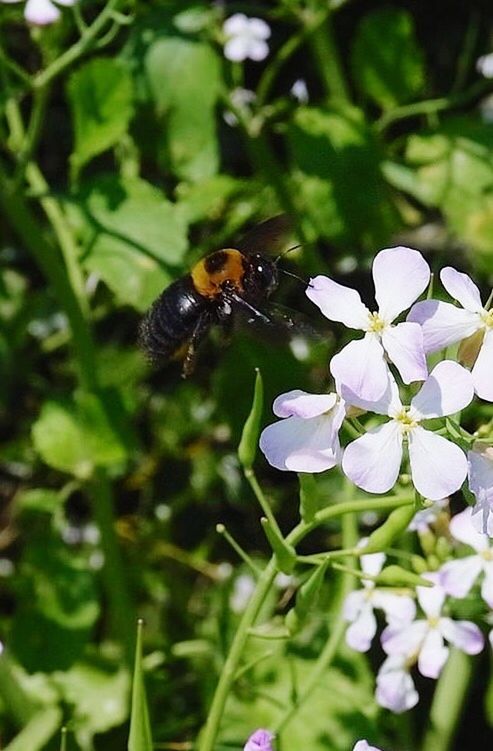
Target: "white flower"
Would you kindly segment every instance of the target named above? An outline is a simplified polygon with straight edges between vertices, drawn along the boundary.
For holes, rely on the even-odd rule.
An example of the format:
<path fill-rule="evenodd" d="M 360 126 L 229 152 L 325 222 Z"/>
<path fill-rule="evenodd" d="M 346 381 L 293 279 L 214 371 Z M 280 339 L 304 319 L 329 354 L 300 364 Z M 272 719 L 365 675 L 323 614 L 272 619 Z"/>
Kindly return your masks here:
<path fill-rule="evenodd" d="M 389 389 L 380 402 L 375 402 L 371 409 L 378 414 L 387 414 L 391 420 L 371 429 L 365 434 L 348 445 L 344 453 L 342 464 L 343 471 L 359 487 L 371 493 L 385 493 L 393 487 L 398 477 L 403 455 L 403 441 L 407 439 L 412 480 L 417 491 L 427 499 L 436 500 L 444 498 L 459 489 L 467 474 L 467 463 L 465 455 L 459 447 L 445 438 L 422 427 L 420 423 L 424 420 L 453 414 L 468 405 L 473 397 L 473 387 L 470 373 L 455 362 L 443 361 L 436 366 L 412 401 L 410 407 L 404 407 L 401 403 L 395 381 L 391 380 Z"/>
<path fill-rule="evenodd" d="M 453 517 L 450 523 L 450 532 L 455 539 L 471 547 L 476 551 L 476 555 L 472 555 L 447 562 L 440 570 L 440 584 L 448 594 L 458 598 L 463 598 L 468 594 L 479 575 L 484 572 L 484 578 L 482 583 L 481 592 L 482 597 L 489 606 L 493 608 L 493 547 L 490 547 L 489 539 L 474 528 L 471 517 L 473 511 L 469 508 Z"/>
<path fill-rule="evenodd" d="M 415 605 L 413 600 L 405 595 L 400 595 L 383 588 L 378 588 L 373 581 L 363 580 L 363 589 L 353 591 L 346 597 L 343 608 L 343 617 L 351 623 L 346 632 L 346 643 L 356 651 L 365 652 L 370 648 L 372 640 L 377 630 L 377 624 L 373 609 L 381 609 L 385 612 L 388 622 L 412 621 L 415 615 Z M 371 576 L 379 575 L 386 558 L 383 553 L 375 553 L 361 556 L 361 567 L 364 573 Z"/>
<path fill-rule="evenodd" d="M 480 57 L 476 62 L 476 68 L 478 72 L 486 78 L 493 78 L 493 52 L 488 54 Z"/>
<path fill-rule="evenodd" d="M 376 747 L 372 746 L 370 746 L 366 740 L 359 740 L 355 745 L 353 749 L 353 751 L 382 751 Z"/>
<path fill-rule="evenodd" d="M 417 704 L 419 700 L 419 696 L 415 688 L 414 683 L 410 674 L 406 658 L 400 655 L 388 656 L 381 666 L 376 681 L 376 699 L 379 705 L 390 710 L 395 713 L 399 714 L 409 710 Z"/>
<path fill-rule="evenodd" d="M 237 109 L 242 111 L 246 114 L 250 114 L 250 105 L 254 103 L 256 99 L 256 95 L 254 91 L 245 88 L 237 87 L 231 93 L 231 100 Z M 224 121 L 231 127 L 236 127 L 238 123 L 238 119 L 235 113 L 229 110 L 226 110 L 223 115 Z"/>
<path fill-rule="evenodd" d="M 341 461 L 341 450 L 338 433 L 345 416 L 345 408 L 344 403 L 337 394 L 312 394 L 299 390 L 293 390 L 277 397 L 273 405 L 274 414 L 284 419 L 265 428 L 260 437 L 259 445 L 268 462 L 277 469 L 300 472 L 320 472 L 333 467 Z"/>
<path fill-rule="evenodd" d="M 255 61 L 260 61 L 266 58 L 269 52 L 269 48 L 266 40 L 270 38 L 271 32 L 269 26 L 264 20 L 257 18 L 249 18 L 245 15 L 241 13 L 237 13 L 228 18 L 223 25 L 223 31 L 227 39 L 224 48 L 224 53 L 226 58 L 234 62 L 240 62 L 248 58 Z"/>
<path fill-rule="evenodd" d="M 305 80 L 300 78 L 295 81 L 292 86 L 290 90 L 291 95 L 301 104 L 306 104 L 309 100 L 309 96 L 307 86 Z"/>
<path fill-rule="evenodd" d="M 238 614 L 244 611 L 255 589 L 255 581 L 254 577 L 248 574 L 241 574 L 234 580 L 233 590 L 230 597 L 230 606 L 232 611 Z"/>
<path fill-rule="evenodd" d="M 471 492 L 476 496 L 476 503 L 473 508 L 472 513 L 472 522 L 477 531 L 493 537 L 493 445 L 479 449 L 472 450 L 468 452 L 468 467 L 469 485 Z"/>
<path fill-rule="evenodd" d="M 418 511 L 408 526 L 408 530 L 412 531 L 423 532 L 428 531 L 429 527 L 436 522 L 442 511 L 449 504 L 449 498 L 444 498 L 432 502 L 428 507 L 420 511 Z"/>
<path fill-rule="evenodd" d="M 374 401 L 380 399 L 388 387 L 389 373 L 385 355 L 396 365 L 405 383 L 425 379 L 428 373 L 423 346 L 422 333 L 418 325 L 406 322 L 392 325 L 395 318 L 412 304 L 428 285 L 430 274 L 429 266 L 418 251 L 403 247 L 381 250 L 374 259 L 372 268 L 378 312 L 372 312 L 362 303 L 359 293 L 324 276 L 318 276 L 311 280 L 306 292 L 309 299 L 316 304 L 328 319 L 365 332 L 363 339 L 350 342 L 342 351 L 332 358 L 330 368 L 342 397 L 351 404 L 355 396 L 368 401 Z"/>
<path fill-rule="evenodd" d="M 60 16 L 60 12 L 52 0 L 27 0 L 24 11 L 24 15 L 27 21 L 32 24 L 41 26 L 48 25 L 58 20 Z M 54 0 L 58 5 L 65 6 L 73 6 L 78 0 Z M 0 2 L 7 3 L 15 3 L 25 1 L 23 0 L 0 0 Z"/>
<path fill-rule="evenodd" d="M 450 295 L 462 305 L 462 309 L 449 303 L 432 300 L 422 301 L 413 306 L 407 318 L 408 321 L 419 323 L 422 327 L 425 352 L 437 351 L 457 342 L 476 335 L 479 340 L 475 349 L 479 350 L 471 371 L 476 392 L 483 399 L 493 402 L 493 309 L 487 310 L 482 305 L 479 289 L 467 274 L 461 273 L 449 266 L 441 270 L 440 277 L 443 285 Z"/>
<path fill-rule="evenodd" d="M 477 654 L 483 649 L 484 639 L 479 627 L 468 621 L 455 621 L 448 617 L 442 616 L 441 612 L 446 593 L 438 583 L 438 575 L 429 573 L 422 575 L 434 583 L 433 587 L 417 587 L 417 598 L 426 618 L 403 624 L 389 624 L 382 634 L 382 645 L 385 652 L 392 656 L 398 655 L 407 658 L 417 658 L 419 671 L 423 676 L 434 678 L 438 677 L 448 657 L 449 649 L 444 643 L 445 639 L 467 654 Z"/>

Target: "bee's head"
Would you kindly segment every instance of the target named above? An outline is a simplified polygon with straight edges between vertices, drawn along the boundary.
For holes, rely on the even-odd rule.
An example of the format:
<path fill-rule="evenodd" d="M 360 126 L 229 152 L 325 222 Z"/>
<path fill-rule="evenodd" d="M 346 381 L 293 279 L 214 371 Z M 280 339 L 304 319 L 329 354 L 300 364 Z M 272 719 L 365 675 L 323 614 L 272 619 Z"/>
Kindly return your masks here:
<path fill-rule="evenodd" d="M 262 297 L 268 296 L 275 290 L 278 285 L 278 271 L 276 263 L 258 254 L 255 254 L 250 257 L 249 269 L 244 281 L 252 294 Z"/>

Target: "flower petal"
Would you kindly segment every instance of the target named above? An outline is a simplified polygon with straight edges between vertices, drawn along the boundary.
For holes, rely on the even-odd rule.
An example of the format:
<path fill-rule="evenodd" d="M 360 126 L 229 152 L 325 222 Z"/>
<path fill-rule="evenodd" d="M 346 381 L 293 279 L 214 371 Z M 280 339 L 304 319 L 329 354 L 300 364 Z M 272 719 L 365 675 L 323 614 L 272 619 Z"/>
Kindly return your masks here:
<path fill-rule="evenodd" d="M 367 602 L 365 590 L 361 589 L 359 590 L 355 590 L 349 593 L 346 597 L 343 604 L 343 616 L 344 620 L 351 622 L 356 620 Z"/>
<path fill-rule="evenodd" d="M 384 661 L 377 676 L 376 684 L 377 682 L 376 698 L 379 705 L 396 713 L 401 713 L 410 709 L 418 703 L 419 697 L 411 677 L 408 671 L 405 667 L 405 663 L 404 659 L 398 656 L 391 656 Z"/>
<path fill-rule="evenodd" d="M 400 313 L 411 305 L 427 287 L 430 277 L 430 268 L 419 251 L 401 246 L 379 251 L 374 260 L 372 270 L 375 286 L 375 295 L 381 317 L 388 322 L 393 321 Z"/>
<path fill-rule="evenodd" d="M 478 556 L 475 555 L 464 558 L 450 561 L 444 564 L 439 572 L 440 576 L 440 583 L 444 590 L 450 595 L 459 599 L 464 597 L 468 594 L 477 578 L 481 572 L 482 568 L 481 560 Z"/>
<path fill-rule="evenodd" d="M 256 39 L 250 41 L 248 49 L 248 58 L 254 61 L 258 62 L 264 60 L 268 56 L 269 52 L 269 47 L 267 43 L 262 40 Z"/>
<path fill-rule="evenodd" d="M 353 748 L 353 751 L 382 751 L 376 747 L 372 746 L 370 746 L 366 740 L 361 740 L 357 742 Z"/>
<path fill-rule="evenodd" d="M 275 737 L 270 731 L 263 729 L 258 729 L 249 737 L 247 742 L 244 747 L 244 751 L 273 751 L 272 743 Z"/>
<path fill-rule="evenodd" d="M 443 285 L 449 294 L 463 306 L 463 308 L 472 312 L 481 312 L 483 308 L 479 289 L 467 274 L 459 272 L 452 267 L 444 267 L 439 274 Z"/>
<path fill-rule="evenodd" d="M 396 365 L 403 380 L 407 384 L 416 381 L 425 380 L 428 375 L 428 371 L 424 349 L 422 329 L 417 323 L 405 322 L 385 329 L 382 335 L 382 343 L 391 361 Z"/>
<path fill-rule="evenodd" d="M 428 618 L 436 618 L 440 616 L 441 611 L 445 598 L 446 594 L 440 583 L 440 578 L 438 572 L 428 572 L 421 575 L 426 579 L 432 582 L 435 586 L 431 587 L 418 586 L 416 589 L 417 598 L 421 608 Z"/>
<path fill-rule="evenodd" d="M 394 486 L 398 476 L 402 459 L 402 436 L 398 424 L 393 420 L 384 424 L 371 429 L 365 434 L 348 445 L 344 453 L 342 464 L 343 472 L 359 487 L 373 493 L 385 493 Z"/>
<path fill-rule="evenodd" d="M 438 500 L 453 493 L 460 488 L 467 474 L 467 462 L 463 451 L 457 446 L 443 437 L 418 426 L 409 433 L 409 452 L 413 484 L 418 492 L 426 498 L 433 500 Z"/>
<path fill-rule="evenodd" d="M 381 399 L 389 388 L 389 370 L 384 358 L 384 350 L 378 337 L 374 334 L 366 334 L 363 339 L 353 341 L 346 345 L 330 362 L 330 371 L 336 382 L 337 390 L 348 404 L 357 404 L 358 399 L 367 402 L 376 402 Z"/>
<path fill-rule="evenodd" d="M 336 404 L 338 397 L 336 393 L 326 394 L 313 394 L 297 389 L 282 394 L 276 398 L 273 404 L 273 411 L 276 416 L 284 418 L 294 416 L 306 419 L 318 416 L 331 410 Z"/>
<path fill-rule="evenodd" d="M 369 650 L 377 629 L 377 622 L 370 602 L 367 602 L 366 606 L 361 612 L 359 616 L 349 627 L 346 632 L 346 643 L 353 649 L 360 652 L 365 652 Z"/>
<path fill-rule="evenodd" d="M 369 323 L 369 310 L 363 303 L 357 291 L 340 284 L 325 276 L 320 275 L 310 280 L 306 293 L 307 297 L 314 303 L 329 320 L 340 322 L 350 328 L 365 330 Z"/>
<path fill-rule="evenodd" d="M 493 401 L 493 330 L 491 329 L 486 332 L 479 354 L 472 370 L 472 376 L 476 393 L 483 399 L 489 401 Z"/>
<path fill-rule="evenodd" d="M 390 624 L 384 629 L 381 639 L 383 650 L 389 655 L 398 655 L 402 657 L 408 657 L 417 653 L 426 635 L 428 628 L 427 622 L 423 620 L 419 620 L 411 623 Z"/>
<path fill-rule="evenodd" d="M 482 552 L 489 549 L 489 543 L 486 537 L 478 532 L 472 523 L 472 509 L 469 507 L 452 518 L 450 522 L 450 532 L 455 539 L 471 547 L 478 552 Z"/>
<path fill-rule="evenodd" d="M 384 564 L 387 556 L 383 553 L 378 552 L 378 553 L 369 554 L 361 556 L 360 562 L 362 571 L 366 574 L 370 576 L 377 576 L 380 572 Z"/>
<path fill-rule="evenodd" d="M 223 27 L 223 31 L 225 35 L 230 36 L 234 36 L 242 34 L 245 34 L 248 28 L 248 19 L 246 15 L 242 13 L 235 13 L 224 21 Z"/>
<path fill-rule="evenodd" d="M 28 0 L 25 6 L 24 15 L 27 21 L 32 24 L 41 26 L 48 25 L 58 20 L 60 16 L 60 12 L 50 0 Z"/>
<path fill-rule="evenodd" d="M 393 624 L 402 624 L 413 620 L 416 613 L 416 608 L 414 600 L 410 597 L 406 595 L 397 594 L 383 589 L 376 589 L 372 598 L 374 608 L 378 608 L 384 611 L 388 623 Z"/>
<path fill-rule="evenodd" d="M 419 671 L 423 676 L 437 679 L 448 657 L 449 649 L 444 644 L 442 635 L 439 630 L 435 628 L 430 628 L 424 640 L 418 659 L 418 667 Z"/>
<path fill-rule="evenodd" d="M 269 26 L 263 19 L 257 18 L 249 18 L 249 33 L 253 36 L 260 40 L 265 40 L 271 37 L 271 30 Z"/>
<path fill-rule="evenodd" d="M 458 308 L 449 303 L 432 300 L 426 300 L 415 304 L 411 309 L 407 317 L 407 321 L 419 323 L 422 327 L 425 352 L 435 352 L 470 336 L 481 327 L 481 321 L 479 315 L 463 309 Z"/>
<path fill-rule="evenodd" d="M 242 36 L 233 36 L 232 38 L 228 39 L 224 47 L 224 54 L 227 59 L 233 62 L 242 62 L 249 56 L 250 40 Z"/>
<path fill-rule="evenodd" d="M 468 451 L 468 464 L 469 486 L 476 499 L 476 503 L 472 510 L 472 515 L 471 520 L 477 531 L 493 537 L 493 449 L 489 448 L 482 451 Z"/>
<path fill-rule="evenodd" d="M 449 415 L 461 410 L 472 401 L 474 394 L 474 388 L 471 374 L 456 362 L 449 360 L 445 360 L 438 363 L 432 371 L 423 385 L 411 402 L 414 415 L 416 410 L 422 419 L 427 419 Z"/>
<path fill-rule="evenodd" d="M 259 445 L 267 460 L 270 464 L 280 470 L 302 472 L 322 472 L 335 466 L 340 461 L 340 447 L 336 431 L 333 430 L 332 418 L 323 414 L 322 416 L 309 419 L 290 417 L 273 424 L 264 429 L 260 437 Z"/>
<path fill-rule="evenodd" d="M 479 653 L 483 649 L 484 643 L 484 638 L 479 628 L 474 623 L 467 621 L 455 621 L 449 618 L 442 618 L 440 621 L 440 628 L 443 635 L 447 640 L 459 649 L 467 654 L 474 655 Z"/>

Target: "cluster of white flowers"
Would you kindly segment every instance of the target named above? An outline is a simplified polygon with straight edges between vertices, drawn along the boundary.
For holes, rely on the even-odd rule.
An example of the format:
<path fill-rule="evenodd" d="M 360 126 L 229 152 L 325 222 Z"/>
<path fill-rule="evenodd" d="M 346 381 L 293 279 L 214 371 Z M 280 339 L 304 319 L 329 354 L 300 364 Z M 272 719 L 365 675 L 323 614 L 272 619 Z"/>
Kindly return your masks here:
<path fill-rule="evenodd" d="M 296 389 L 280 396 L 274 402 L 274 414 L 284 419 L 264 429 L 259 444 L 269 463 L 280 469 L 301 472 L 321 472 L 338 465 L 354 484 L 370 493 L 386 493 L 394 487 L 398 479 L 406 446 L 413 486 L 424 497 L 436 502 L 457 491 L 468 476 L 469 487 L 477 500 L 472 516 L 479 530 L 493 535 L 493 448 L 481 442 L 470 443 L 466 454 L 463 448 L 428 426 L 428 421 L 454 415 L 469 405 L 475 396 L 493 402 L 493 310 L 482 304 L 479 290 L 468 276 L 450 267 L 443 269 L 440 276 L 445 289 L 462 307 L 431 299 L 415 303 L 430 283 L 429 265 L 418 251 L 403 246 L 380 251 L 374 259 L 372 271 L 375 286 L 376 312 L 367 308 L 356 291 L 323 276 L 312 278 L 306 293 L 328 319 L 364 332 L 363 337 L 352 341 L 331 359 L 330 370 L 335 382 L 335 392 L 328 394 L 310 394 Z M 356 409 L 390 418 L 384 422 L 372 422 L 368 430 L 342 449 L 338 435 L 345 419 Z M 449 347 L 460 341 L 459 356 L 468 368 L 450 359 L 443 359 L 428 373 L 427 355 Z M 401 398 L 396 376 L 389 365 L 394 365 L 404 385 L 423 382 L 408 404 Z M 411 306 L 406 321 L 396 322 L 397 318 Z"/>
<path fill-rule="evenodd" d="M 48 25 L 58 20 L 60 16 L 60 11 L 57 6 L 72 6 L 76 4 L 77 0 L 55 0 L 55 3 L 50 0 L 29 0 L 25 1 L 24 16 L 27 22 L 37 26 L 43 26 Z M 1 3 L 10 4 L 24 2 L 24 0 L 0 0 Z"/>

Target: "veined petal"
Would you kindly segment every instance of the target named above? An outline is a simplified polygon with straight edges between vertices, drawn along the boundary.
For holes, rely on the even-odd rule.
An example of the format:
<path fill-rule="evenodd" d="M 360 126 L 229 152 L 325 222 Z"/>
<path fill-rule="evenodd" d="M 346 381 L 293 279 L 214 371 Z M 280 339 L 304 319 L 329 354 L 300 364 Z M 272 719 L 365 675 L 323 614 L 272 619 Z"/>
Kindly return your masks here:
<path fill-rule="evenodd" d="M 398 655 L 404 657 L 408 657 L 417 653 L 427 633 L 428 627 L 427 622 L 423 620 L 419 620 L 408 624 L 390 624 L 384 629 L 381 639 L 383 650 L 389 655 Z"/>
<path fill-rule="evenodd" d="M 381 250 L 374 259 L 372 270 L 375 286 L 375 295 L 381 317 L 388 322 L 393 321 L 400 313 L 411 305 L 427 287 L 430 277 L 430 268 L 419 251 L 402 246 Z"/>
<path fill-rule="evenodd" d="M 449 360 L 445 360 L 438 363 L 432 371 L 423 385 L 411 402 L 413 413 L 417 412 L 422 419 L 427 419 L 449 415 L 461 410 L 472 401 L 474 394 L 474 388 L 471 374 L 456 362 Z"/>
<path fill-rule="evenodd" d="M 480 630 L 474 623 L 467 621 L 455 621 L 449 618 L 442 618 L 440 621 L 440 629 L 444 637 L 455 646 L 467 654 L 474 655 L 479 653 L 483 649 L 484 643 L 484 639 Z"/>
<path fill-rule="evenodd" d="M 404 382 L 408 384 L 414 381 L 426 380 L 428 371 L 424 349 L 422 329 L 417 323 L 405 322 L 387 328 L 382 334 L 382 343 L 390 359 L 396 366 Z"/>
<path fill-rule="evenodd" d="M 441 611 L 445 598 L 446 594 L 440 583 L 440 578 L 438 572 L 429 572 L 422 574 L 423 578 L 430 580 L 434 585 L 434 587 L 428 587 L 418 586 L 416 589 L 417 598 L 421 608 L 428 618 L 436 618 L 440 616 Z"/>
<path fill-rule="evenodd" d="M 348 445 L 344 453 L 342 464 L 343 471 L 357 486 L 369 492 L 376 493 L 385 493 L 394 486 L 398 476 L 402 459 L 402 436 L 398 424 L 392 420 L 384 424 L 371 429 L 365 434 Z"/>
<path fill-rule="evenodd" d="M 493 329 L 489 329 L 486 333 L 476 361 L 472 370 L 472 376 L 476 392 L 479 397 L 487 401 L 493 401 Z"/>
<path fill-rule="evenodd" d="M 362 571 L 366 574 L 370 576 L 377 576 L 380 572 L 384 564 L 387 556 L 383 553 L 378 552 L 361 556 L 360 562 Z"/>
<path fill-rule="evenodd" d="M 482 534 L 478 533 L 471 520 L 473 510 L 469 507 L 453 517 L 450 522 L 450 532 L 455 539 L 471 547 L 478 552 L 482 552 L 489 549 L 489 540 Z"/>
<path fill-rule="evenodd" d="M 471 520 L 477 531 L 493 537 L 493 447 L 480 452 L 474 450 L 468 452 L 468 464 L 469 486 L 476 498 L 476 503 L 472 510 Z"/>
<path fill-rule="evenodd" d="M 457 445 L 438 435 L 419 426 L 411 430 L 409 434 L 409 452 L 413 484 L 419 493 L 430 500 L 438 500 L 453 493 L 460 488 L 467 474 L 467 462 L 464 453 Z"/>
<path fill-rule="evenodd" d="M 363 303 L 357 291 L 340 284 L 325 276 L 320 275 L 310 280 L 306 293 L 307 297 L 314 303 L 329 320 L 340 322 L 349 328 L 365 330 L 369 323 L 369 310 Z"/>
<path fill-rule="evenodd" d="M 481 312 L 483 308 L 479 289 L 467 274 L 459 272 L 452 267 L 444 267 L 439 274 L 443 285 L 452 298 L 458 301 L 467 310 L 474 312 Z"/>
<path fill-rule="evenodd" d="M 375 589 L 372 599 L 374 608 L 378 608 L 384 611 L 388 623 L 395 624 L 400 624 L 412 621 L 416 613 L 416 608 L 414 600 L 410 596 L 397 594 L 383 589 Z"/>
<path fill-rule="evenodd" d="M 365 590 L 362 589 L 358 590 L 354 590 L 347 595 L 343 604 L 343 616 L 345 621 L 353 622 L 359 615 L 367 602 L 367 599 L 365 595 Z"/>
<path fill-rule="evenodd" d="M 449 561 L 443 565 L 439 572 L 440 576 L 440 583 L 444 590 L 450 595 L 459 599 L 464 597 L 468 594 L 477 578 L 482 570 L 482 564 L 479 556 L 473 555 L 465 558 Z"/>
<path fill-rule="evenodd" d="M 323 415 L 309 419 L 304 419 L 296 417 L 290 417 L 273 424 L 264 429 L 260 437 L 259 445 L 267 460 L 270 464 L 280 470 L 302 472 L 321 472 L 338 464 L 340 447 L 337 439 L 332 429 L 330 417 Z"/>
<path fill-rule="evenodd" d="M 348 628 L 346 632 L 346 643 L 353 649 L 360 652 L 365 652 L 369 650 L 377 629 L 377 622 L 371 604 L 368 602 L 358 617 Z"/>
<path fill-rule="evenodd" d="M 448 658 L 449 650 L 444 644 L 442 635 L 439 630 L 435 628 L 431 628 L 426 635 L 418 659 L 418 667 L 419 671 L 423 676 L 436 679 L 440 674 L 443 667 Z"/>
<path fill-rule="evenodd" d="M 419 697 L 411 677 L 405 666 L 404 660 L 397 656 L 391 656 L 384 661 L 377 676 L 377 680 L 376 699 L 379 705 L 396 713 L 401 713 L 410 709 L 418 703 Z"/>
<path fill-rule="evenodd" d="M 367 402 L 378 402 L 389 389 L 389 370 L 384 358 L 384 350 L 379 338 L 375 334 L 367 333 L 363 338 L 349 343 L 337 354 L 333 357 L 330 363 L 330 371 L 336 382 L 337 390 L 348 404 L 356 405 L 358 399 Z"/>
<path fill-rule="evenodd" d="M 482 326 L 479 314 L 458 308 L 449 303 L 432 300 L 426 300 L 415 304 L 411 309 L 407 317 L 407 321 L 419 323 L 422 327 L 425 352 L 435 352 L 470 336 Z"/>
<path fill-rule="evenodd" d="M 318 416 L 332 409 L 336 404 L 338 397 L 336 393 L 326 394 L 311 394 L 297 389 L 282 394 L 276 398 L 273 404 L 273 411 L 276 416 L 284 418 L 294 416 L 306 419 Z"/>
<path fill-rule="evenodd" d="M 27 21 L 32 24 L 41 26 L 48 25 L 58 20 L 60 16 L 60 12 L 50 0 L 28 0 L 25 6 L 24 15 Z"/>

